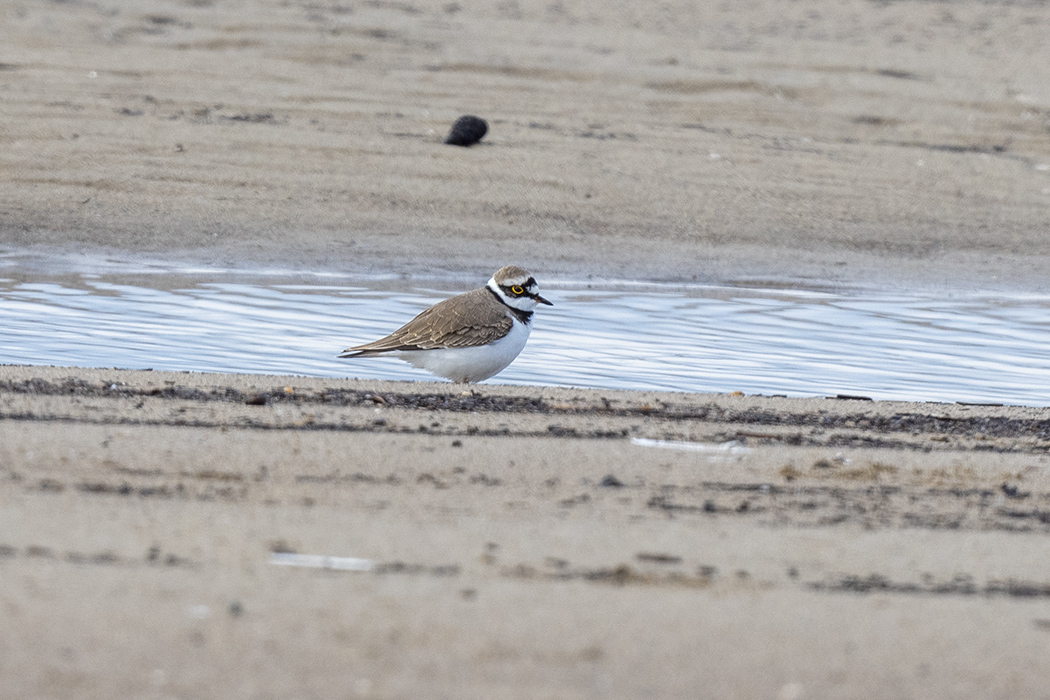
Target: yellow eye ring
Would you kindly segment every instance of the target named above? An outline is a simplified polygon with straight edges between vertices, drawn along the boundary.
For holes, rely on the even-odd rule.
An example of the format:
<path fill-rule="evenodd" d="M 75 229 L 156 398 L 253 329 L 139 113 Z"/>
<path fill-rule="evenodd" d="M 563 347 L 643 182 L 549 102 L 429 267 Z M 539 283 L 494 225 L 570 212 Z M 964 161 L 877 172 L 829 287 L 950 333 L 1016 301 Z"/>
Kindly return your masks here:
<path fill-rule="evenodd" d="M 522 287 L 518 286 L 514 286 L 512 287 L 511 288 L 511 292 L 516 295 L 520 295 L 524 293 L 524 291 Z"/>

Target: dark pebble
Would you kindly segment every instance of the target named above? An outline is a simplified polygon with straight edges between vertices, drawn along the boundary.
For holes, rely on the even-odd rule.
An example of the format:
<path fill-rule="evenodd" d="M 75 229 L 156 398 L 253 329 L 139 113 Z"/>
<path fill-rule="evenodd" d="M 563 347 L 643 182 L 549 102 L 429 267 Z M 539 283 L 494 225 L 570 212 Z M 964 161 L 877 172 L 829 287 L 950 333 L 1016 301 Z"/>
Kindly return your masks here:
<path fill-rule="evenodd" d="M 470 115 L 465 115 L 456 120 L 448 136 L 445 141 L 445 144 L 461 146 L 467 147 L 479 142 L 484 137 L 488 130 L 487 123 L 482 119 L 476 116 Z"/>

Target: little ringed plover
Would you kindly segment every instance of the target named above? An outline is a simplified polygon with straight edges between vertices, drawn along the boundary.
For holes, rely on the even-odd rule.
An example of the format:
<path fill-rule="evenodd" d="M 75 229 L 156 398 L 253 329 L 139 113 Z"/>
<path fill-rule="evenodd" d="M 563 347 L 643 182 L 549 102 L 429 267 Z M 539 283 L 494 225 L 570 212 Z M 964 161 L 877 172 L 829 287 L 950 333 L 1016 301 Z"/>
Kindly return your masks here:
<path fill-rule="evenodd" d="M 497 271 L 484 287 L 445 300 L 427 309 L 390 335 L 370 343 L 349 348 L 337 356 L 343 358 L 393 356 L 455 382 L 478 382 L 495 375 L 509 365 L 523 349 L 530 334 L 533 312 L 537 304 L 554 305 L 539 294 L 536 280 L 525 270 L 516 266 L 506 266 Z"/>

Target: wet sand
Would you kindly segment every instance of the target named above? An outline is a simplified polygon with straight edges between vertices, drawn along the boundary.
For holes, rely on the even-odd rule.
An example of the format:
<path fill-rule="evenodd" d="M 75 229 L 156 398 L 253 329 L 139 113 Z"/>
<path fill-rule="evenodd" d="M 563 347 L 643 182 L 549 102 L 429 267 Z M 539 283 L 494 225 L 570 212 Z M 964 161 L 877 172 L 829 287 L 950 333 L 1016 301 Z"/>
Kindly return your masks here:
<path fill-rule="evenodd" d="M 1043 697 L 1050 670 L 1050 409 L 555 389 L 248 376 L 0 366 L 0 695 L 7 697 L 633 698 L 638 697 Z M 1040 5 L 980 3 L 760 3 L 742 7 L 589 3 L 213 3 L 198 2 L 5 4 L 0 16 L 0 260 L 7 270 L 89 269 L 101 261 L 461 276 L 472 283 L 509 261 L 545 276 L 811 285 L 1045 289 L 1050 278 L 1050 44 L 1050 11 Z M 440 144 L 448 125 L 463 112 L 486 117 L 491 134 L 469 150 Z"/>
<path fill-rule="evenodd" d="M 1038 697 L 1050 667 L 1050 574 L 1043 553 L 1050 534 L 1050 409 L 658 393 L 390 382 L 9 366 L 0 368 L 0 566 L 7 623 L 0 630 L 0 676 L 10 697 L 51 696 L 296 697 L 873 697 L 990 695 Z"/>

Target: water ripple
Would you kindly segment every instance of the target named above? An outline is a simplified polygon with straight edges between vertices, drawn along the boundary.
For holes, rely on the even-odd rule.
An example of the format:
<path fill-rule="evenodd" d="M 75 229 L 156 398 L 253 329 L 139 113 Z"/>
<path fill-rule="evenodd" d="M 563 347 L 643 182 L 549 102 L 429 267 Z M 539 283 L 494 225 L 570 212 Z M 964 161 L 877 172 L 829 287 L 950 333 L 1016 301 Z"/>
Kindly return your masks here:
<path fill-rule="evenodd" d="M 673 291 L 638 288 L 604 292 L 570 284 L 544 288 L 556 306 L 539 308 L 532 337 L 522 355 L 493 381 L 501 383 L 807 396 L 846 394 L 892 399 L 1048 405 L 1050 395 L 1050 299 L 1036 296 L 925 296 L 856 294 L 712 287 Z M 397 360 L 337 360 L 340 349 L 382 336 L 449 293 L 422 288 L 393 293 L 361 285 L 259 284 L 195 281 L 167 290 L 88 276 L 76 281 L 0 281 L 0 363 L 111 367 L 392 379 L 433 378 Z"/>

